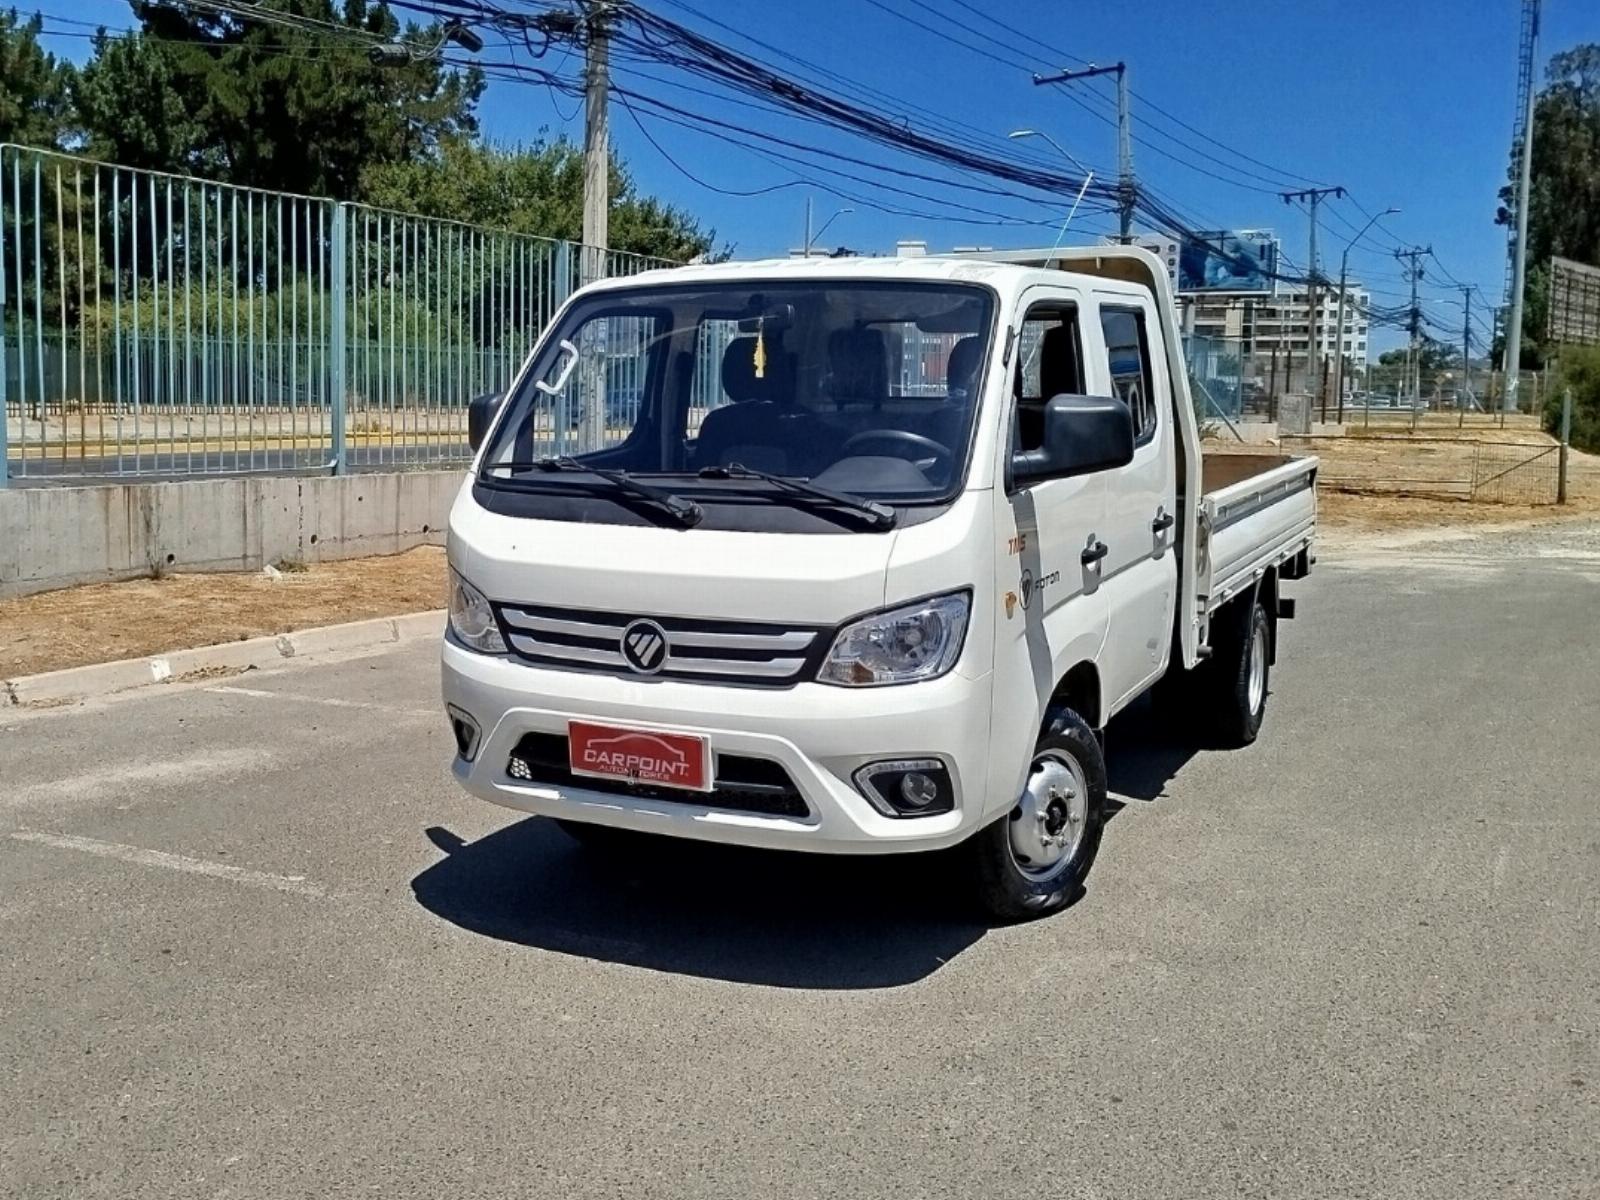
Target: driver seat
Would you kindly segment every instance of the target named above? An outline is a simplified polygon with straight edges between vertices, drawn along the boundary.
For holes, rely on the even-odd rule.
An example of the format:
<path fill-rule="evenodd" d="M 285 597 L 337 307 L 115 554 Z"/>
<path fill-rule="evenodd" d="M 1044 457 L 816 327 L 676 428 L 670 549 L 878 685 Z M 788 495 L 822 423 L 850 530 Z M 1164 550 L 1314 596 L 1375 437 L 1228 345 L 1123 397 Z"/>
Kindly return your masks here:
<path fill-rule="evenodd" d="M 796 473 L 798 449 L 805 443 L 804 431 L 795 427 L 796 421 L 809 421 L 809 416 L 794 406 L 794 362 L 775 335 L 764 334 L 766 363 L 759 378 L 755 369 L 756 335 L 733 338 L 726 346 L 721 365 L 721 385 L 730 402 L 710 410 L 701 422 L 692 457 L 693 469 L 740 463 L 755 469 L 781 474 Z"/>

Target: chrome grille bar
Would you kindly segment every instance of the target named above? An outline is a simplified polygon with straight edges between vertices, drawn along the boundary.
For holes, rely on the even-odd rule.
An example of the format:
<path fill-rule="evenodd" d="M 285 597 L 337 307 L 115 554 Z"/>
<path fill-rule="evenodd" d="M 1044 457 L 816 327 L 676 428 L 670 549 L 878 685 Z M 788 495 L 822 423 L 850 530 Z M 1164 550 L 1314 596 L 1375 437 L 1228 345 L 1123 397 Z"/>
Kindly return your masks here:
<path fill-rule="evenodd" d="M 686 674 L 785 679 L 797 674 L 806 662 L 803 658 L 778 658 L 766 660 L 713 659 L 672 656 L 668 661 L 665 674 Z M 620 651 L 540 641 L 513 632 L 510 637 L 511 646 L 521 654 L 530 657 L 614 668 L 620 671 L 633 673 Z"/>

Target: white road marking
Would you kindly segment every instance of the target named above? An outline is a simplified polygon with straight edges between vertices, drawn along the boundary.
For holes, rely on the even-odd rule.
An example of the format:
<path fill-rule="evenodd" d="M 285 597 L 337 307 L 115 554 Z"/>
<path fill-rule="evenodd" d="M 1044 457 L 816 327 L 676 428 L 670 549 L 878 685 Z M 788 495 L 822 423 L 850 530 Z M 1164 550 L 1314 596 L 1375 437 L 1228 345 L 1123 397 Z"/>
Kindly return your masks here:
<path fill-rule="evenodd" d="M 232 882 L 313 897 L 327 896 L 327 890 L 320 884 L 312 882 L 301 876 L 285 876 L 169 853 L 71 835 L 63 835 L 17 830 L 9 835 L 11 839 L 66 850 L 72 850 L 139 865 L 157 867 L 228 880 Z"/>
<path fill-rule="evenodd" d="M 62 776 L 40 783 L 22 785 L 0 799 L 0 808 L 19 808 L 42 802 L 90 802 L 132 794 L 146 795 L 155 787 L 170 787 L 194 780 L 236 776 L 266 769 L 272 763 L 273 753 L 261 747 L 239 747 L 210 751 L 185 758 L 138 763 L 120 763 Z"/>
<path fill-rule="evenodd" d="M 204 689 L 213 693 L 244 696 L 267 699 L 287 700 L 339 708 L 367 710 L 427 719 L 442 718 L 442 711 L 398 707 L 375 702 L 361 701 L 332 697 L 323 697 L 300 693 L 250 688 L 228 685 L 220 685 Z"/>

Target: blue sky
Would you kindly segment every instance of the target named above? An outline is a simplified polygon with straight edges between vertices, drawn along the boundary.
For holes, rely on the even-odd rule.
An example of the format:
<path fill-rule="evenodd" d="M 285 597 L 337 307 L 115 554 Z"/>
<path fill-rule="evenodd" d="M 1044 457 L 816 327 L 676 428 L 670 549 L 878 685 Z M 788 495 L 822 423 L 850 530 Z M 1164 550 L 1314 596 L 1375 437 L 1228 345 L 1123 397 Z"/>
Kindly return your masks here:
<path fill-rule="evenodd" d="M 995 61 L 949 39 L 964 41 L 1004 59 L 1053 59 L 1057 50 L 1091 61 L 1129 63 L 1137 174 L 1203 228 L 1277 229 L 1290 262 L 1304 265 L 1307 216 L 1273 194 L 1303 179 L 1346 186 L 1354 199 L 1328 202 L 1318 254 L 1323 271 L 1335 273 L 1345 242 L 1371 211 L 1399 206 L 1351 255 L 1352 268 L 1384 303 L 1400 303 L 1406 285 L 1390 252 L 1398 243 L 1433 245 L 1424 292 L 1431 322 L 1458 331 L 1461 303 L 1448 278 L 1482 287 L 1474 305 L 1500 301 L 1506 240 L 1492 219 L 1508 153 L 1520 5 L 1513 0 L 1301 0 L 1248 6 L 1159 0 L 1135 4 L 1082 3 L 1077 0 L 976 0 L 810 0 L 806 3 L 645 0 L 646 6 L 793 74 L 809 69 L 740 39 L 747 35 L 912 106 L 999 137 L 1023 125 L 1045 130 L 1091 167 L 1115 167 L 1115 131 L 1083 107 L 1109 112 L 1110 84 L 1073 86 L 1082 104 L 1052 88 L 1035 88 L 1023 66 Z M 949 213 L 951 199 L 1041 224 L 998 226 L 892 215 L 796 181 L 797 168 L 754 153 L 772 147 L 759 132 L 728 142 L 642 116 L 653 146 L 623 108 L 613 103 L 613 139 L 641 187 L 700 215 L 741 257 L 781 253 L 801 241 L 806 196 L 814 197 L 818 224 L 842 205 L 856 210 L 836 219 L 821 242 L 884 253 L 900 238 L 925 238 L 931 246 L 1048 244 L 1070 201 L 987 199 L 901 179 L 933 199 L 915 200 L 811 170 L 798 171 L 886 206 Z M 581 106 L 534 83 L 493 80 L 480 110 L 487 135 L 503 143 L 582 133 Z M 618 79 L 644 93 L 834 151 L 936 173 L 942 168 L 891 155 L 856 139 L 709 100 L 638 73 L 674 78 L 663 68 L 617 64 Z M 1581 41 L 1600 41 L 1600 5 L 1591 0 L 1546 0 L 1539 59 Z M 126 27 L 133 22 L 124 0 L 34 0 L 54 31 L 72 32 L 59 18 Z M 1074 220 L 1067 241 L 1091 240 L 1115 221 L 1099 215 Z M 88 51 L 83 38 L 51 35 L 50 48 L 76 60 Z M 574 76 L 579 62 L 556 49 L 536 65 Z M 1020 47 L 989 15 L 1037 38 Z M 1161 109 L 1228 147 L 1224 148 L 1172 123 Z M 1035 140 L 1031 152 L 1054 154 Z"/>

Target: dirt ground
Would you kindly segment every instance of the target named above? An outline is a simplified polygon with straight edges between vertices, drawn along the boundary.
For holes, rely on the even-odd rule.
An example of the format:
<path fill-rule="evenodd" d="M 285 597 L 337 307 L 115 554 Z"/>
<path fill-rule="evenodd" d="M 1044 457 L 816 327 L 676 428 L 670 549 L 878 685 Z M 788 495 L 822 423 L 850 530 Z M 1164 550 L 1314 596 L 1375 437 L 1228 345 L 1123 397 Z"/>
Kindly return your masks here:
<path fill-rule="evenodd" d="M 261 573 L 175 574 L 162 578 L 86 586 L 0 602 L 0 679 L 91 663 L 136 657 L 341 622 L 440 608 L 445 602 L 445 562 L 440 548 L 424 547 L 396 556 L 315 565 L 272 579 Z M 1319 514 L 1323 530 L 1339 542 L 1413 529 L 1534 523 L 1600 513 L 1600 457 L 1573 452 L 1569 506 L 1488 503 L 1390 492 L 1372 493 L 1329 482 L 1375 452 L 1365 438 L 1318 439 L 1312 450 L 1324 460 Z M 1383 443 L 1379 452 L 1407 470 L 1405 444 Z M 1207 453 L 1227 453 L 1227 447 L 1208 442 Z M 1259 454 L 1262 446 L 1238 447 Z"/>
<path fill-rule="evenodd" d="M 1280 447 L 1285 453 L 1318 456 L 1320 518 L 1327 526 L 1375 531 L 1441 526 L 1515 523 L 1600 513 L 1600 456 L 1569 450 L 1568 505 L 1525 502 L 1532 497 L 1554 498 L 1557 456 L 1553 451 L 1531 464 L 1519 466 L 1531 452 L 1556 443 L 1530 424 L 1522 428 L 1480 430 L 1428 429 L 1414 438 L 1392 431 L 1284 439 Z M 1205 442 L 1205 455 L 1258 454 L 1273 447 L 1218 439 Z M 1505 474 L 1471 499 L 1475 460 L 1478 477 Z"/>
<path fill-rule="evenodd" d="M 84 586 L 0 601 L 0 678 L 9 678 L 91 663 L 138 657 L 343 622 L 441 608 L 445 603 L 445 560 L 442 548 L 426 546 L 395 556 L 319 564 L 272 579 L 263 573 L 198 573 Z"/>

